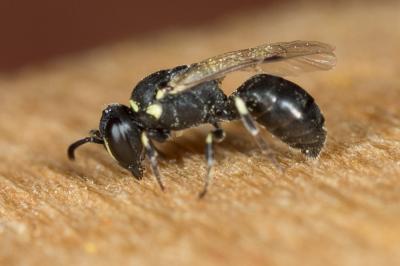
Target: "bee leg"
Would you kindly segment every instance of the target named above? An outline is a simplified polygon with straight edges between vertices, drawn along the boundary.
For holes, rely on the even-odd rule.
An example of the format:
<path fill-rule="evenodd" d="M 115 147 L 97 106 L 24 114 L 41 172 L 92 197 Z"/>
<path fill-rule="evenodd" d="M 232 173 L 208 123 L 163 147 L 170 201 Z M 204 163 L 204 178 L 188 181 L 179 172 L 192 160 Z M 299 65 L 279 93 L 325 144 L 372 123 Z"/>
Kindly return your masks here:
<path fill-rule="evenodd" d="M 214 163 L 214 155 L 213 146 L 214 142 L 220 143 L 225 137 L 225 133 L 221 127 L 216 123 L 214 125 L 215 129 L 213 131 L 209 132 L 206 138 L 205 156 L 207 164 L 207 171 L 206 175 L 204 179 L 204 184 L 203 189 L 199 194 L 199 198 L 203 198 L 206 194 L 210 183 L 212 178 L 212 167 Z"/>
<path fill-rule="evenodd" d="M 156 179 L 162 191 L 166 190 L 165 189 L 164 185 L 163 185 L 161 176 L 159 172 L 157 160 L 157 151 L 155 150 L 153 145 L 151 141 L 148 137 L 146 132 L 142 132 L 141 139 L 142 143 L 145 148 L 146 154 L 149 159 L 152 172 Z"/>
<path fill-rule="evenodd" d="M 159 143 L 162 143 L 166 141 L 170 136 L 170 132 L 169 130 L 155 129 L 156 130 L 151 129 L 147 131 L 147 136 L 148 134 L 149 139 L 153 140 Z M 156 151 L 158 155 L 158 158 L 164 159 L 167 157 L 165 153 L 161 151 L 161 150 L 154 145 L 153 146 L 153 147 Z"/>
<path fill-rule="evenodd" d="M 165 161 L 167 157 L 166 153 L 165 153 L 153 144 L 153 147 L 157 154 L 157 159 L 158 157 L 161 161 Z"/>
<path fill-rule="evenodd" d="M 241 118 L 241 120 L 245 127 L 253 137 L 261 150 L 263 154 L 266 154 L 277 169 L 283 172 L 283 171 L 282 167 L 278 164 L 275 154 L 261 135 L 260 132 L 259 128 L 257 127 L 256 123 L 250 114 L 244 100 L 238 96 L 234 96 L 234 100 L 235 106 Z"/>

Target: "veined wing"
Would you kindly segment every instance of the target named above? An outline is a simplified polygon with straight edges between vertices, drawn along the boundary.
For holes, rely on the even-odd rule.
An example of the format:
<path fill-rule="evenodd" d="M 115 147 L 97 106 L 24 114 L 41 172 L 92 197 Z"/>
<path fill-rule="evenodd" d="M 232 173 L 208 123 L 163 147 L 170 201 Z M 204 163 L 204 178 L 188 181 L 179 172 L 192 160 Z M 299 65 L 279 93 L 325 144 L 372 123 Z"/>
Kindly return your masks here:
<path fill-rule="evenodd" d="M 176 93 L 190 88 L 203 82 L 222 78 L 229 73 L 242 70 L 279 75 L 280 76 L 295 75 L 306 72 L 321 70 L 328 70 L 334 67 L 336 63 L 336 57 L 334 53 L 334 47 L 328 44 L 314 41 L 294 41 L 292 42 L 282 42 L 262 45 L 252 48 L 225 53 L 190 65 L 188 69 L 174 76 L 171 80 L 168 85 L 172 90 L 168 93 Z"/>

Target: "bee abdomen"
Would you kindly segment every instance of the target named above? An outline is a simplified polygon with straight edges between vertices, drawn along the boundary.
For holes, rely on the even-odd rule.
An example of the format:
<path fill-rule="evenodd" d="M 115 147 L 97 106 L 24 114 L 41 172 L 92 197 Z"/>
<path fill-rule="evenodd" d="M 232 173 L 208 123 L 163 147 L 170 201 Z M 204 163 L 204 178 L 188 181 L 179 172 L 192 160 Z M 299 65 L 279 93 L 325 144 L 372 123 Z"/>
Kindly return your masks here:
<path fill-rule="evenodd" d="M 252 77 L 248 80 L 229 97 L 232 103 L 234 97 L 239 97 L 245 102 L 248 109 L 252 116 L 271 133 L 290 146 L 299 150 L 306 155 L 312 157 L 318 156 L 325 143 L 326 136 L 326 132 L 324 128 L 324 118 L 314 100 L 306 91 L 294 83 L 279 77 L 263 74 Z"/>

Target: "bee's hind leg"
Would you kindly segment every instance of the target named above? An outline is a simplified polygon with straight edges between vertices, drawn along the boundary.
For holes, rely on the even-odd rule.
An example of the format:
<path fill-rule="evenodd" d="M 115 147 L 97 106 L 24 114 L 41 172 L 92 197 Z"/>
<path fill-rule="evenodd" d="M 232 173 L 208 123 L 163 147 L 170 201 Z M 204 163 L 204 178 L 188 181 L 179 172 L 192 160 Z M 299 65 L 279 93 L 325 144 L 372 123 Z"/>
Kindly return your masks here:
<path fill-rule="evenodd" d="M 242 122 L 245 127 L 255 140 L 260 149 L 263 153 L 267 155 L 276 168 L 283 172 L 282 168 L 279 164 L 273 151 L 269 146 L 269 145 L 260 134 L 260 130 L 255 121 L 250 114 L 245 102 L 242 98 L 236 95 L 237 96 L 233 96 L 234 104 L 240 116 Z"/>
<path fill-rule="evenodd" d="M 155 176 L 158 183 L 162 191 L 166 190 L 165 189 L 164 184 L 163 186 L 162 178 L 160 174 L 158 165 L 157 160 L 157 152 L 154 148 L 154 146 L 151 141 L 148 137 L 146 132 L 143 132 L 141 136 L 141 140 L 146 152 L 146 154 L 150 162 L 151 169 L 154 176 Z"/>
<path fill-rule="evenodd" d="M 208 188 L 212 178 L 212 167 L 214 164 L 214 149 L 213 145 L 216 141 L 217 143 L 222 142 L 225 137 L 225 133 L 221 127 L 216 123 L 212 124 L 214 125 L 215 129 L 208 133 L 207 137 L 206 138 L 205 155 L 207 166 L 207 171 L 204 180 L 204 184 L 203 189 L 199 194 L 199 198 L 203 198 L 206 194 L 208 190 Z"/>

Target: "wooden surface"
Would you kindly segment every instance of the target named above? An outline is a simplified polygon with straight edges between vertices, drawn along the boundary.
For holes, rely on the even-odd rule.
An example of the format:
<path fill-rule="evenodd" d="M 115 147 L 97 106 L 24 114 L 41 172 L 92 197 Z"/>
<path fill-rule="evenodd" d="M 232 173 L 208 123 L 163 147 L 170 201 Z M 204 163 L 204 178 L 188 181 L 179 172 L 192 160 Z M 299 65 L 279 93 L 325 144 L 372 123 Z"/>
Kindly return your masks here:
<path fill-rule="evenodd" d="M 134 40 L 60 60 L 40 69 L 32 68 L 11 76 L 1 76 L 0 84 L 0 265 L 181 265 L 400 265 L 400 117 L 399 107 L 400 85 L 400 3 L 373 5 L 362 4 L 328 6 L 300 5 L 292 8 L 284 7 L 271 11 L 261 10 L 254 13 L 221 20 L 218 24 L 186 31 L 175 30 L 141 40 Z M 148 170 L 140 183 L 115 164 L 101 146 L 89 145 L 78 151 L 76 163 L 67 161 L 66 148 L 71 142 L 87 134 L 88 130 L 97 127 L 102 108 L 109 102 L 127 103 L 132 86 L 146 75 L 160 69 L 191 62 L 226 51 L 274 41 L 287 41 L 296 39 L 320 40 L 336 45 L 339 60 L 336 70 L 291 78 L 309 90 L 316 99 L 325 115 L 328 132 L 327 144 L 318 161 L 310 161 L 266 134 L 286 171 L 283 176 L 278 173 L 267 158 L 262 156 L 239 122 L 225 125 L 228 137 L 217 149 L 216 179 L 207 197 L 201 201 L 196 199 L 205 170 L 203 147 L 207 127 L 196 129 L 162 147 L 167 155 L 160 163 L 167 191 L 162 193 Z M 243 80 L 245 75 L 234 75 L 224 83 L 225 90 L 231 93 Z"/>

